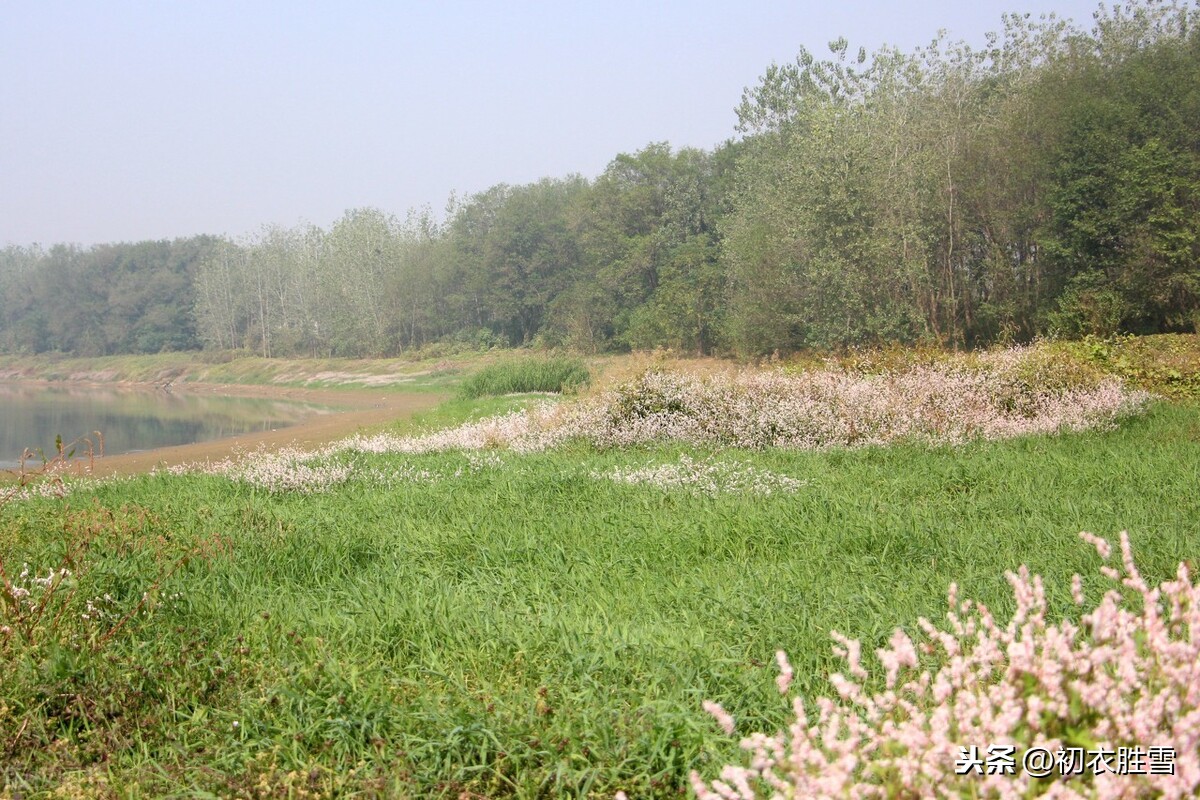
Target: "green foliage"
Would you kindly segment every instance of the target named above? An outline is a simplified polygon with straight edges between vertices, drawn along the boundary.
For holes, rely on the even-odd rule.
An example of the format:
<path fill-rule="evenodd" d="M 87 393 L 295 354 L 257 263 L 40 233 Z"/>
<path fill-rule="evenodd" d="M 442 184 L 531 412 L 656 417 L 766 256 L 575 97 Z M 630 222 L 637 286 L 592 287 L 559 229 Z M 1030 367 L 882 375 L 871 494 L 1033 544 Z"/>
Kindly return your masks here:
<path fill-rule="evenodd" d="M 1089 271 L 1073 277 L 1057 300 L 1057 308 L 1047 315 L 1047 329 L 1051 334 L 1071 338 L 1090 336 L 1110 337 L 1120 332 L 1122 320 L 1127 316 L 1126 303 L 1116 288 L 1110 285 L 1099 272 Z"/>
<path fill-rule="evenodd" d="M 1060 342 L 1053 346 L 1075 360 L 1121 378 L 1129 384 L 1169 397 L 1193 399 L 1200 399 L 1200 335 L 1164 335 L 1152 337 L 1125 336 L 1105 338 L 1090 336 L 1075 342 Z"/>
<path fill-rule="evenodd" d="M 219 243 L 212 237 L 198 237 L 168 241 L 97 245 L 86 250 L 72 246 L 57 245 L 49 249 L 8 247 L 0 251 L 0 352 L 35 353 L 58 351 L 87 356 L 191 350 L 201 347 L 192 315 L 192 282 L 198 266 Z"/>
<path fill-rule="evenodd" d="M 491 328 L 510 345 L 528 344 L 544 325 L 549 303 L 567 287 L 575 276 L 579 258 L 577 237 L 571 233 L 572 208 L 589 188 L 583 179 L 575 176 L 562 180 L 544 180 L 524 187 L 497 186 L 474 197 L 460 209 L 450 224 L 448 240 L 460 266 L 455 292 L 470 324 Z"/>
<path fill-rule="evenodd" d="M 1058 76 L 1068 85 L 1057 113 L 1066 129 L 1061 141 L 1047 153 L 1057 165 L 1046 203 L 1051 214 L 1044 242 L 1060 273 L 1051 277 L 1067 287 L 1058 305 L 1069 316 L 1078 304 L 1102 307 L 1103 325 L 1085 324 L 1080 332 L 1107 336 L 1119 331 L 1148 332 L 1188 327 L 1200 296 L 1197 258 L 1200 253 L 1200 164 L 1193 126 L 1200 117 L 1200 100 L 1194 85 L 1200 77 L 1200 56 L 1195 35 L 1159 30 L 1148 45 L 1129 38 L 1139 27 L 1130 20 L 1127 31 L 1116 31 L 1094 57 L 1081 61 L 1070 74 Z M 1084 308 L 1083 318 L 1097 314 Z"/>
<path fill-rule="evenodd" d="M 482 397 L 535 392 L 572 392 L 584 386 L 590 381 L 590 373 L 584 362 L 576 358 L 527 356 L 514 358 L 509 357 L 480 369 L 465 379 L 459 387 L 459 398 L 470 399 Z"/>
<path fill-rule="evenodd" d="M 1046 577 L 1054 612 L 1074 609 L 1066 590 L 1072 574 L 1094 575 L 1096 560 L 1077 545 L 1075 532 L 1140 528 L 1139 561 L 1151 583 L 1171 576 L 1178 561 L 1195 556 L 1199 454 L 1194 407 L 1163 404 L 1114 432 L 976 444 L 960 449 L 908 447 L 802 453 L 736 453 L 743 463 L 807 481 L 797 494 L 706 496 L 595 479 L 591 474 L 719 454 L 671 449 L 548 452 L 476 469 L 464 454 L 363 456 L 363 476 L 326 495 L 269 494 L 211 476 L 147 476 L 75 490 L 68 507 L 100 531 L 69 609 L 69 630 L 85 630 L 86 600 L 110 594 L 120 615 L 134 608 L 156 573 L 207 542 L 212 546 L 161 580 L 152 614 L 138 613 L 96 651 L 67 635 L 55 646 L 7 651 L 0 686 L 0 793 L 252 796 L 274 792 L 400 796 L 602 796 L 675 797 L 690 771 L 733 760 L 739 754 L 700 708 L 703 698 L 720 697 L 745 730 L 774 730 L 791 720 L 775 689 L 774 650 L 789 651 L 802 695 L 829 694 L 830 628 L 863 640 L 865 652 L 882 645 L 895 627 L 942 614 L 950 581 L 1005 619 L 1013 598 L 1000 574 L 1023 563 Z M 0 560 L 44 574 L 62 560 L 63 500 L 33 500 L 0 511 Z M 366 474 L 407 466 L 446 476 L 382 486 Z"/>
<path fill-rule="evenodd" d="M 939 40 L 909 55 L 886 49 L 851 60 L 845 40 L 834 42 L 827 60 L 803 50 L 794 63 L 771 67 L 738 109 L 742 130 L 751 134 L 724 233 L 731 288 L 729 327 L 737 349 L 751 355 L 804 347 L 841 347 L 885 341 L 937 341 L 945 346 L 1019 340 L 1049 331 L 1071 335 L 1184 330 L 1194 325 L 1199 301 L 1200 140 L 1200 48 L 1193 8 L 1146 2 L 1100 10 L 1090 33 L 1053 18 L 1005 17 L 1005 29 L 980 50 Z"/>

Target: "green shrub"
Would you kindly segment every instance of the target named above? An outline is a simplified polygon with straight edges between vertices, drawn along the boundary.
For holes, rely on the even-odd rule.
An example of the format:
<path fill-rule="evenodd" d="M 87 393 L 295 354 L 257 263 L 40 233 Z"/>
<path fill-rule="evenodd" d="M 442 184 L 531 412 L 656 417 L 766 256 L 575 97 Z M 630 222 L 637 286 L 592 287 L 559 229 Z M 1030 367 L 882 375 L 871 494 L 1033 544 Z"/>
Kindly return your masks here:
<path fill-rule="evenodd" d="M 571 391 L 587 384 L 590 378 L 589 370 L 580 359 L 565 357 L 528 357 L 516 359 L 507 359 L 485 367 L 467 378 L 460 388 L 460 396 L 465 399 L 529 392 L 560 392 Z"/>
<path fill-rule="evenodd" d="M 1122 336 L 1103 338 L 1090 336 L 1078 341 L 1057 343 L 1056 347 L 1078 361 L 1120 378 L 1129 385 L 1177 399 L 1200 399 L 1200 336 L 1193 334 L 1164 334 L 1153 336 Z"/>

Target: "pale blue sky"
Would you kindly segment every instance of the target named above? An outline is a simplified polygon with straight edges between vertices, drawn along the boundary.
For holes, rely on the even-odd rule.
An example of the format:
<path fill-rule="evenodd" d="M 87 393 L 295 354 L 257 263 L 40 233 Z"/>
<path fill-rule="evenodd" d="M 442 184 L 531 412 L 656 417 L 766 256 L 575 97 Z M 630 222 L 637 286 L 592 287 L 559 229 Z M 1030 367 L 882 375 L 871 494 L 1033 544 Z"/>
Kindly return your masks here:
<path fill-rule="evenodd" d="M 439 212 L 452 190 L 468 195 L 500 182 L 519 183 L 576 172 L 595 177 L 615 155 L 658 141 L 708 148 L 734 135 L 734 106 L 772 61 L 791 61 L 801 45 L 825 53 L 825 43 L 842 35 L 871 51 L 885 42 L 909 50 L 932 39 L 939 28 L 975 44 L 1001 25 L 1001 12 L 1057 13 L 1089 26 L 1096 3 L 1073 0 L 818 4 L 811 2 L 428 2 L 69 2 L 0 0 L 0 244 L 122 241 L 212 233 L 239 236 L 267 224 L 330 223 L 349 207 L 374 206 L 401 215 L 409 208 L 428 204 Z"/>

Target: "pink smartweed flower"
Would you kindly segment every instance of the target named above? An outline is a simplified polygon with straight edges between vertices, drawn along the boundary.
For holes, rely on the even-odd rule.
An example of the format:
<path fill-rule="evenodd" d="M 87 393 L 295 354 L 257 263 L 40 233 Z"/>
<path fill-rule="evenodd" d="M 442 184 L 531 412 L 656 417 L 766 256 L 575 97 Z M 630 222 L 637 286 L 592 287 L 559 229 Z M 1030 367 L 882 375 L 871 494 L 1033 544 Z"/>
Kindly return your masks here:
<path fill-rule="evenodd" d="M 702 706 L 704 710 L 714 717 L 723 731 L 728 735 L 732 735 L 735 730 L 735 722 L 732 716 L 718 703 L 705 700 Z"/>
<path fill-rule="evenodd" d="M 1008 575 L 1017 608 L 1008 624 L 999 624 L 980 603 L 960 602 L 953 590 L 944 628 L 922 620 L 926 640 L 920 648 L 900 629 L 876 655 L 886 674 L 883 691 L 869 692 L 858 643 L 835 633 L 835 652 L 847 661 L 850 677 L 832 676 L 837 696 L 815 698 L 815 720 L 799 697 L 793 699 L 794 724 L 777 734 L 754 733 L 742 740 L 750 766 L 722 769 L 719 780 L 706 781 L 693 772 L 690 783 L 699 798 L 812 797 L 920 797 L 1189 798 L 1200 794 L 1200 586 L 1181 563 L 1174 579 L 1150 588 L 1138 571 L 1127 534 L 1121 533 L 1119 582 L 1076 622 L 1049 622 L 1043 580 L 1024 568 Z M 1103 557 L 1111 556 L 1111 545 L 1097 536 L 1081 535 Z M 780 689 L 790 685 L 791 675 L 786 656 L 780 655 Z M 1076 603 L 1084 604 L 1080 581 L 1072 580 Z M 1082 775 L 1070 772 L 1073 757 L 1083 758 L 1080 768 Z M 922 669 L 920 651 L 938 655 Z M 1050 764 L 1043 779 L 1034 775 L 1037 764 Z"/>
<path fill-rule="evenodd" d="M 780 673 L 776 680 L 777 687 L 780 694 L 787 694 L 794 677 L 794 672 L 787 658 L 786 653 L 782 650 L 776 651 L 776 660 Z"/>

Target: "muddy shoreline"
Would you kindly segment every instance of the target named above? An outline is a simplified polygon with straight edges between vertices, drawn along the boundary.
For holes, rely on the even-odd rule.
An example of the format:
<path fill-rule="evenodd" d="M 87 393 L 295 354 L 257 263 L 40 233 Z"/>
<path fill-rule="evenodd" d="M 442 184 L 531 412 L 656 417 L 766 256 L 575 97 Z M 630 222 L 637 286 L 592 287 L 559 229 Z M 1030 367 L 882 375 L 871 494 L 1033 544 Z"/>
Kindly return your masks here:
<path fill-rule="evenodd" d="M 365 427 L 382 425 L 433 407 L 447 398 L 444 394 L 382 389 L 313 389 L 294 387 L 253 385 L 187 383 L 174 390 L 179 393 L 286 400 L 324 405 L 333 410 L 314 414 L 298 424 L 270 431 L 249 433 L 212 441 L 167 447 L 133 453 L 96 457 L 90 473 L 97 476 L 124 475 L 146 473 L 157 467 L 225 459 L 237 450 L 276 449 L 287 446 L 313 448 L 350 435 Z M 95 386 L 153 387 L 154 383 L 122 382 L 97 382 Z M 41 381 L 22 379 L 23 384 Z M 79 463 L 75 469 L 81 469 L 86 465 Z"/>

